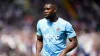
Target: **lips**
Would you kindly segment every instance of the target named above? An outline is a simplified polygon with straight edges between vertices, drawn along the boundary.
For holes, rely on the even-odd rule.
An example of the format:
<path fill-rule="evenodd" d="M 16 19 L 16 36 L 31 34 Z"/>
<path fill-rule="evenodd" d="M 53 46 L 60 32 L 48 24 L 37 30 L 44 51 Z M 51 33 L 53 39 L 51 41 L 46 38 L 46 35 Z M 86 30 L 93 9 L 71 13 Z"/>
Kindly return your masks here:
<path fill-rule="evenodd" d="M 45 13 L 47 15 L 50 13 Z"/>
<path fill-rule="evenodd" d="M 46 13 L 45 16 L 49 16 L 49 13 Z"/>

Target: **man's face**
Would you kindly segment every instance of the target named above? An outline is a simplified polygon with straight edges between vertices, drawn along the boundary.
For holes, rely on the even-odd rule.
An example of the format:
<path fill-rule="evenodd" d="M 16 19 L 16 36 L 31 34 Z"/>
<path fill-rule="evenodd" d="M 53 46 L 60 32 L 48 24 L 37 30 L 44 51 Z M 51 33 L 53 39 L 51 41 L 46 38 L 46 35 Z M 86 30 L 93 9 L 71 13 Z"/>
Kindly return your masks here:
<path fill-rule="evenodd" d="M 44 8 L 45 17 L 51 17 L 56 11 L 57 10 L 53 8 L 52 5 L 53 4 L 46 4 L 44 7 Z"/>

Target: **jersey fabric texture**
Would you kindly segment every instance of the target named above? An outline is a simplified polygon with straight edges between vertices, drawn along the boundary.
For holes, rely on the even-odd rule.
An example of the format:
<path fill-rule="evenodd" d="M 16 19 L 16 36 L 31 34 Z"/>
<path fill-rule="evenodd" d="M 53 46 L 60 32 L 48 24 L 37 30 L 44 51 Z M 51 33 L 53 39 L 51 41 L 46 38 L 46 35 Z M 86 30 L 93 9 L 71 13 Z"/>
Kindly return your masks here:
<path fill-rule="evenodd" d="M 42 19 L 38 21 L 37 26 L 37 34 L 38 36 L 42 36 L 43 38 L 43 47 L 42 52 L 43 50 L 43 56 L 59 56 L 59 55 L 63 49 L 64 50 L 66 47 L 66 40 L 67 38 L 71 38 L 75 36 L 76 36 L 76 34 L 73 28 L 72 29 L 72 25 L 67 21 L 66 21 L 63 19 L 59 17 L 57 21 L 55 22 L 51 22 L 45 18 Z"/>

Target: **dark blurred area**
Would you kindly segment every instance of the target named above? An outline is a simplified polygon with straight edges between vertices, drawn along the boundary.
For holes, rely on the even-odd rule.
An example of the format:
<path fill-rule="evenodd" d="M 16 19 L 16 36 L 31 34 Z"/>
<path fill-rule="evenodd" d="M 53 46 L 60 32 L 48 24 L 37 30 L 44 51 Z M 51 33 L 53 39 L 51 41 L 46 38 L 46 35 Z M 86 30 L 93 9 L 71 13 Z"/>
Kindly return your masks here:
<path fill-rule="evenodd" d="M 68 56 L 100 56 L 100 40 L 99 42 L 100 34 L 100 0 L 0 0 L 0 56 L 35 56 L 36 50 L 35 51 L 36 47 L 36 25 L 38 20 L 43 18 L 44 16 L 43 8 L 44 8 L 45 3 L 49 2 L 53 2 L 57 4 L 58 8 L 57 15 L 59 17 L 61 17 L 66 20 L 70 22 L 73 26 L 77 34 L 78 42 L 78 47 L 76 48 L 72 51 L 68 53 Z"/>

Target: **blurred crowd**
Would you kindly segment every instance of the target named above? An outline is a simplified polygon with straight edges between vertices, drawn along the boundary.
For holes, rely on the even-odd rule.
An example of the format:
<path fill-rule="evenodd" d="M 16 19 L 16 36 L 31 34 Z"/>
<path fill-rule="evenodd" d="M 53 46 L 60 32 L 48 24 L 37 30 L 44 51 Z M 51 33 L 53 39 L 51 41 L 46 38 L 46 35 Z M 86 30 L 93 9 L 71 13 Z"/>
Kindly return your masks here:
<path fill-rule="evenodd" d="M 61 17 L 70 22 L 73 26 L 77 34 L 78 42 L 78 47 L 76 48 L 72 51 L 67 54 L 70 56 L 100 56 L 100 40 L 99 42 L 100 34 L 100 5 L 99 0 L 66 0 L 0 0 L 0 56 L 35 56 L 36 50 L 36 25 L 38 20 L 43 18 L 43 7 L 46 2 L 51 1 L 55 2 L 56 3 L 58 7 L 57 16 Z"/>

